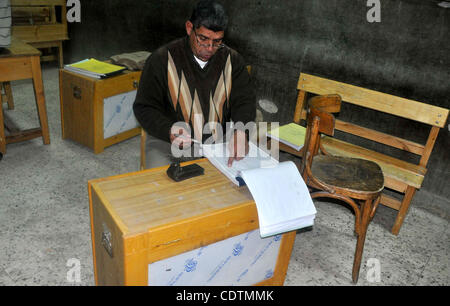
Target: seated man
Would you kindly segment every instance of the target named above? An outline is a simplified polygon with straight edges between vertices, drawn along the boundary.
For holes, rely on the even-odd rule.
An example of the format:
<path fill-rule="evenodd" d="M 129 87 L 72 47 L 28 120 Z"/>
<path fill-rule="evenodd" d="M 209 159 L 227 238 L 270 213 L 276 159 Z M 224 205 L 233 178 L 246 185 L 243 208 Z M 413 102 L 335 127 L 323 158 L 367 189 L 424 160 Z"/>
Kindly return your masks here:
<path fill-rule="evenodd" d="M 188 148 L 194 139 L 199 142 L 204 142 L 210 139 L 224 139 L 227 123 L 235 122 L 229 148 L 231 153 L 229 164 L 244 157 L 248 149 L 248 136 L 242 126 L 254 120 L 256 109 L 255 96 L 244 60 L 241 55 L 223 43 L 224 34 L 228 19 L 222 6 L 214 1 L 199 1 L 194 9 L 191 18 L 185 24 L 187 36 L 171 42 L 152 53 L 145 65 L 134 105 L 135 116 L 140 124 L 150 135 L 167 142 L 167 149 Z M 165 144 L 158 143 L 159 148 Z"/>

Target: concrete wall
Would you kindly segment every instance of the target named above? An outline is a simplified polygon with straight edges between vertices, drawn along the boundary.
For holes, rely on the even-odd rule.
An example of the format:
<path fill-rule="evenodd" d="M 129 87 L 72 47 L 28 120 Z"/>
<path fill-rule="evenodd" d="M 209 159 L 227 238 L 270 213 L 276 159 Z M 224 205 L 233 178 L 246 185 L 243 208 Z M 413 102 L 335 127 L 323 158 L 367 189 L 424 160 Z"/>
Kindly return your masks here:
<path fill-rule="evenodd" d="M 276 113 L 263 112 L 265 120 L 286 123 L 291 120 L 295 104 L 297 79 L 301 71 L 439 106 L 449 108 L 450 85 L 450 10 L 437 6 L 438 0 L 381 0 L 381 23 L 369 23 L 366 18 L 368 8 L 366 0 L 229 0 L 223 2 L 230 16 L 230 24 L 226 36 L 226 43 L 241 52 L 251 65 L 258 99 L 272 102 L 279 108 Z M 65 46 L 66 63 L 88 57 L 103 59 L 115 54 L 140 50 L 153 50 L 162 44 L 185 34 L 184 22 L 190 15 L 191 8 L 195 1 L 189 0 L 140 1 L 122 0 L 98 0 L 94 1 L 82 1 L 81 23 L 69 25 L 70 40 Z M 429 164 L 429 171 L 422 188 L 445 198 L 450 198 L 450 153 L 450 131 L 446 128 L 441 130 Z M 412 124 L 405 120 L 395 120 L 390 116 L 349 107 L 343 109 L 340 116 L 370 127 L 380 126 L 381 130 L 424 143 L 426 132 L 421 124 Z M 375 149 L 385 150 L 380 145 L 372 144 Z"/>

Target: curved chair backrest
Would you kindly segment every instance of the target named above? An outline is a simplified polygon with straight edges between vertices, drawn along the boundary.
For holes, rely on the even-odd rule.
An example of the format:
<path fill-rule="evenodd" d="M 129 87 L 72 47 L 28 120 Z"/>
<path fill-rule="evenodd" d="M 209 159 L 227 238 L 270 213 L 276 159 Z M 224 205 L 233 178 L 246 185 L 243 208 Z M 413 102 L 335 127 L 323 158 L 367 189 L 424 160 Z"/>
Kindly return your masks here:
<path fill-rule="evenodd" d="M 336 113 L 340 111 L 341 105 L 341 96 L 334 94 L 332 95 L 316 96 L 310 99 L 308 102 L 309 107 L 307 121 L 309 126 L 311 124 L 315 117 L 318 117 L 320 121 L 319 128 L 319 132 L 332 136 L 334 135 L 335 118 L 331 113 Z"/>
<path fill-rule="evenodd" d="M 329 113 L 336 113 L 340 112 L 341 106 L 341 102 L 342 100 L 340 95 L 336 94 L 332 94 L 328 95 L 321 95 L 310 98 L 308 102 L 309 107 L 317 108 Z"/>
<path fill-rule="evenodd" d="M 320 132 L 332 136 L 334 135 L 335 118 L 332 113 L 340 112 L 341 103 L 341 99 L 339 95 L 327 95 L 323 96 L 315 96 L 308 101 L 309 104 L 307 120 L 307 128 L 304 147 L 301 170 L 307 165 L 311 166 L 313 157 L 318 154 L 318 152 L 320 145 Z"/>

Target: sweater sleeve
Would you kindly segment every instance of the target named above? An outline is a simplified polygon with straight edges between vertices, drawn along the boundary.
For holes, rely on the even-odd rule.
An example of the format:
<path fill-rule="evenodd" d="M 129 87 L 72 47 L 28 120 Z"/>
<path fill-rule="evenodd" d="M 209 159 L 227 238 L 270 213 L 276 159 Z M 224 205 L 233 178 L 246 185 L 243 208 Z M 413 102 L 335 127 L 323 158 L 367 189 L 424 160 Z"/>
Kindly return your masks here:
<path fill-rule="evenodd" d="M 176 122 L 174 114 L 169 108 L 167 101 L 167 83 L 166 79 L 167 69 L 165 64 L 168 60 L 164 60 L 163 51 L 159 50 L 151 54 L 147 60 L 141 76 L 140 82 L 133 108 L 135 116 L 140 125 L 151 135 L 166 141 L 170 141 L 169 133 L 173 123 Z"/>
<path fill-rule="evenodd" d="M 244 124 L 255 120 L 256 114 L 256 98 L 253 86 L 251 82 L 249 73 L 245 64 L 243 57 L 234 51 L 231 58 L 235 60 L 231 62 L 233 66 L 232 73 L 232 87 L 230 96 L 231 118 L 234 122 L 241 122 Z"/>

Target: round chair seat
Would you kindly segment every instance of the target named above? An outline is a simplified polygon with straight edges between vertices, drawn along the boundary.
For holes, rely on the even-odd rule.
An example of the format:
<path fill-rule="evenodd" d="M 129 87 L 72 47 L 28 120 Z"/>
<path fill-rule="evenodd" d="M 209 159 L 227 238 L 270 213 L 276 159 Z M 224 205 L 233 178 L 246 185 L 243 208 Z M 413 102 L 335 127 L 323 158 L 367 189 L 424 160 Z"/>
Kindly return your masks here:
<path fill-rule="evenodd" d="M 335 187 L 345 189 L 350 192 L 368 194 L 377 193 L 383 190 L 384 186 L 384 178 L 383 173 L 380 167 L 377 163 L 363 159 L 333 156 L 323 155 L 318 155 L 314 157 L 311 168 L 312 173 L 315 178 L 322 183 L 331 187 Z"/>

